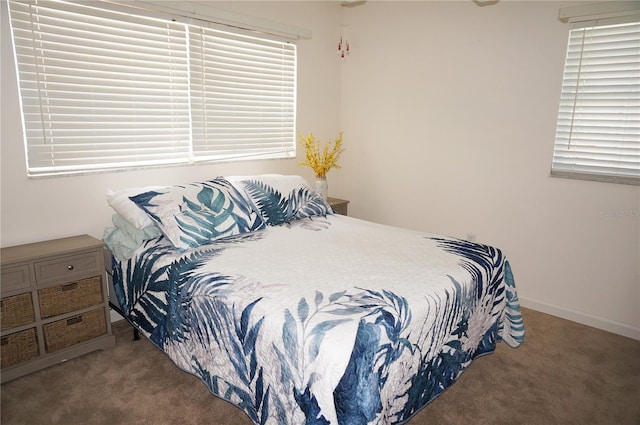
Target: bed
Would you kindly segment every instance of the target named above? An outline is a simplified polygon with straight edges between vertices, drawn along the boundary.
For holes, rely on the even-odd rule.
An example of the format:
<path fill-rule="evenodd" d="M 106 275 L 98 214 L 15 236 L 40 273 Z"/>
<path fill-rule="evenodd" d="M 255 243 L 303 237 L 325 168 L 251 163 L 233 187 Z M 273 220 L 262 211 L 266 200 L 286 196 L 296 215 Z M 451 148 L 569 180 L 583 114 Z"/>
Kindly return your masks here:
<path fill-rule="evenodd" d="M 223 177 L 179 186 L 129 189 L 108 193 L 108 201 L 115 211 L 113 225 L 106 229 L 104 240 L 113 253 L 113 294 L 125 318 L 181 369 L 200 378 L 212 394 L 241 408 L 257 424 L 403 424 L 451 385 L 475 358 L 492 352 L 500 340 L 515 348 L 524 341 L 524 328 L 510 263 L 500 249 L 478 243 L 382 225 L 332 213 L 331 207 L 298 176 L 262 175 L 258 176 Z"/>

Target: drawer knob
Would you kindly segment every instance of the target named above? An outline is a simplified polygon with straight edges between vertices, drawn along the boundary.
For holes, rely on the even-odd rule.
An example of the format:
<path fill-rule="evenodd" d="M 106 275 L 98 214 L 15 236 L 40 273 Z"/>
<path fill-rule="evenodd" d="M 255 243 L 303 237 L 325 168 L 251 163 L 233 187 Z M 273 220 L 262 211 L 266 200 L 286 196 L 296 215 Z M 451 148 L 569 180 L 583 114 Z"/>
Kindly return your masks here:
<path fill-rule="evenodd" d="M 69 265 L 68 264 L 67 269 L 70 271 L 74 270 L 74 266 L 73 265 Z"/>

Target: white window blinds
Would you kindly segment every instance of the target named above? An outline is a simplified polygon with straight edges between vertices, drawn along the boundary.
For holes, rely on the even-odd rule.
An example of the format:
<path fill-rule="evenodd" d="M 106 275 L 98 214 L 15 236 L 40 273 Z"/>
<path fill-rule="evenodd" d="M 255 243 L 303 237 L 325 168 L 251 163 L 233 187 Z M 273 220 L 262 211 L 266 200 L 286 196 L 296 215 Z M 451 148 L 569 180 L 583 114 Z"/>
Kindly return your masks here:
<path fill-rule="evenodd" d="M 190 35 L 192 116 L 193 120 L 193 151 L 195 157 L 204 159 L 258 157 L 269 158 L 280 155 L 295 157 L 295 147 L 291 142 L 295 137 L 295 46 L 206 28 L 192 28 Z"/>
<path fill-rule="evenodd" d="M 295 156 L 295 45 L 203 28 L 199 26 L 139 15 L 138 10 L 91 3 L 47 1 L 10 2 L 9 6 L 21 97 L 28 174 L 34 176 L 216 160 L 289 157 Z"/>
<path fill-rule="evenodd" d="M 640 22 L 630 22 L 621 24 L 584 26 L 570 31 L 563 81 L 551 175 L 563 177 L 631 184 L 640 184 Z"/>

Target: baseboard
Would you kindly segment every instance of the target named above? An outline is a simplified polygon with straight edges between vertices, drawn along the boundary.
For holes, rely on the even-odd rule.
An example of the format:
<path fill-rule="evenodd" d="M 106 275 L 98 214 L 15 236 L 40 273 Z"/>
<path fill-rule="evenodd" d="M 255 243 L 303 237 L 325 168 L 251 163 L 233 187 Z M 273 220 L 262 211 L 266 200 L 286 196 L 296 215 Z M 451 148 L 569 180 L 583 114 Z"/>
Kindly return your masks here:
<path fill-rule="evenodd" d="M 527 308 L 579 323 L 599 329 L 634 339 L 640 340 L 640 328 L 590 315 L 573 310 L 532 300 L 527 298 L 519 297 L 521 306 Z"/>

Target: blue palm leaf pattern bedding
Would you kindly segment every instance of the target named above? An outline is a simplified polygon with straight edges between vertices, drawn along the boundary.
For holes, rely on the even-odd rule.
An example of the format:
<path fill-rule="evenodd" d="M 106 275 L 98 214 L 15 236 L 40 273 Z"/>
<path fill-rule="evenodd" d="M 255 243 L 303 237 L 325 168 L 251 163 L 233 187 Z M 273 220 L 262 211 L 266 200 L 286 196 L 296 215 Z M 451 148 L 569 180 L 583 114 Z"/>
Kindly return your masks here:
<path fill-rule="evenodd" d="M 184 370 L 199 377 L 213 394 L 240 407 L 257 424 L 403 424 L 455 381 L 474 358 L 493 352 L 499 340 L 515 348 L 523 342 L 524 330 L 513 277 L 508 260 L 500 250 L 489 246 L 376 224 L 344 216 L 330 215 L 304 218 L 223 239 L 179 253 L 163 236 L 145 242 L 127 262 L 114 259 L 114 288 L 125 317 Z"/>

